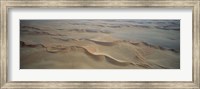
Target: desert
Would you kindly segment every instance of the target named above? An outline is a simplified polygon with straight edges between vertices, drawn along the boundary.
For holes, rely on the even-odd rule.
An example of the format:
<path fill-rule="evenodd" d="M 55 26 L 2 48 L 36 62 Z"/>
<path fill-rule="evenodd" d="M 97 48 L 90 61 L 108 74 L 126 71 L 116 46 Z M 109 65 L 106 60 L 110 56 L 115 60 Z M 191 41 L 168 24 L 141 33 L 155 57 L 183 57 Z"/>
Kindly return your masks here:
<path fill-rule="evenodd" d="M 66 20 L 20 20 L 20 69 L 180 69 L 180 20 L 150 20 L 128 19 L 68 19 Z"/>

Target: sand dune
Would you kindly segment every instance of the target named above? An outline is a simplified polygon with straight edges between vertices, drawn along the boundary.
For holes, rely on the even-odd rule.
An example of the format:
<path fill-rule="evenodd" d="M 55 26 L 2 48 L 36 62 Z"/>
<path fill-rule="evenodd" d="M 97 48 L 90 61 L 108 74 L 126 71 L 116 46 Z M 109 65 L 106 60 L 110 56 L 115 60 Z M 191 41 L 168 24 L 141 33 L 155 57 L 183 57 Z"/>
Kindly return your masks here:
<path fill-rule="evenodd" d="M 123 40 L 123 41 L 105 42 L 96 41 L 87 39 L 80 39 L 82 40 L 76 39 L 72 39 L 69 41 L 89 41 L 94 43 L 93 46 L 83 46 L 79 45 L 73 46 L 56 46 L 50 47 L 52 46 L 46 46 L 42 44 L 29 44 L 22 41 L 21 42 L 21 47 L 28 47 L 32 48 L 37 47 L 45 48 L 46 52 L 53 53 L 67 53 L 73 51 L 83 52 L 85 56 L 86 55 L 89 56 L 93 56 L 94 59 L 89 59 L 92 61 L 97 59 L 100 60 L 105 60 L 110 63 L 114 65 L 123 66 L 131 65 L 132 67 L 137 66 L 143 68 L 153 68 L 156 66 L 159 68 L 168 68 L 163 66 L 158 63 L 157 64 L 146 61 L 146 56 L 148 56 L 145 50 L 141 49 L 138 48 L 143 47 L 149 47 L 149 49 L 159 51 L 163 53 L 163 54 L 167 54 L 168 53 L 164 51 L 168 51 L 171 53 L 177 53 L 177 52 L 172 50 L 158 47 L 154 46 L 148 44 L 143 42 L 139 43 L 135 43 Z M 129 49 L 131 49 L 132 53 L 133 52 L 135 53 L 130 56 L 134 57 L 130 60 L 125 60 L 128 58 L 121 59 L 119 58 L 118 60 L 118 56 L 115 56 L 115 54 L 111 54 L 106 52 L 102 50 L 99 50 L 100 46 L 115 46 L 123 48 L 123 45 L 124 47 L 127 45 L 131 46 Z M 140 52 L 142 51 L 143 53 Z M 125 45 L 123 44 L 127 44 Z M 145 54 L 147 55 L 144 55 Z"/>
<path fill-rule="evenodd" d="M 175 48 L 167 45 L 155 45 L 157 41 L 146 41 L 142 39 L 144 38 L 136 39 L 138 35 L 129 36 L 125 34 L 131 33 L 135 34 L 137 32 L 138 34 L 143 33 L 147 34 L 146 36 L 152 37 L 152 32 L 159 34 L 163 34 L 161 38 L 163 43 L 170 44 L 174 44 L 174 41 L 178 41 L 177 40 L 176 36 L 170 36 L 170 40 L 168 36 L 164 37 L 167 33 L 171 35 L 171 32 L 166 30 L 161 31 L 158 29 L 155 30 L 154 27 L 144 26 L 136 24 L 123 24 L 118 26 L 114 26 L 118 23 L 112 23 L 112 21 L 100 21 L 97 23 L 90 23 L 94 25 L 91 26 L 86 23 L 71 23 L 67 24 L 59 21 L 54 22 L 55 27 L 50 25 L 53 23 L 46 23 L 48 22 L 38 24 L 33 21 L 26 23 L 21 22 L 20 31 L 20 68 L 25 69 L 175 69 L 180 68 L 180 57 L 179 48 Z M 60 24 L 62 23 L 67 26 L 67 28 L 61 27 L 64 25 L 55 26 L 59 23 Z M 148 33 L 149 30 L 153 31 Z M 89 20 L 84 22 L 90 22 Z M 49 27 L 42 27 L 47 26 Z M 165 43 L 170 42 L 172 43 Z M 129 30 L 134 29 L 135 30 Z"/>
<path fill-rule="evenodd" d="M 72 32 L 80 32 L 93 33 L 103 33 L 108 34 L 112 32 L 99 30 L 89 29 L 72 29 L 67 31 Z"/>

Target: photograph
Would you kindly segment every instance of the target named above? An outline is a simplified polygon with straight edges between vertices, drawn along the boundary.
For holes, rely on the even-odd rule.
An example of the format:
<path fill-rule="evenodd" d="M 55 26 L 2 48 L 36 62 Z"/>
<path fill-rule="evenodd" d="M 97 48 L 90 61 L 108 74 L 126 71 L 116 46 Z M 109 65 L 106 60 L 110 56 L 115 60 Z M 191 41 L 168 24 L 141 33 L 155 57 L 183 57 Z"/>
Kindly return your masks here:
<path fill-rule="evenodd" d="M 0 70 L 1 76 L 0 89 L 73 89 L 200 89 L 200 4 L 200 0 L 113 0 L 30 0 L 0 0 L 0 6 L 1 10 L 0 17 L 0 50 Z"/>
<path fill-rule="evenodd" d="M 36 20 L 22 19 L 20 21 L 20 69 L 180 69 L 180 19 L 60 19 L 56 20 L 52 19 L 40 19 Z"/>

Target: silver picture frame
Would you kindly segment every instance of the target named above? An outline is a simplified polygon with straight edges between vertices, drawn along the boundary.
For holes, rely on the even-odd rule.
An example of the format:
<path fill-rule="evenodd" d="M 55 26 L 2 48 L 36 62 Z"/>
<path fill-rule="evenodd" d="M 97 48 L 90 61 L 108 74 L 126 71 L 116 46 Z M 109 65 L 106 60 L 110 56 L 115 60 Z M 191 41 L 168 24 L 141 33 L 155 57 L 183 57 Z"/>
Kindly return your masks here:
<path fill-rule="evenodd" d="M 200 1 L 198 0 L 0 0 L 0 22 L 0 26 L 1 24 L 0 31 L 0 81 L 0 88 L 3 89 L 17 88 L 20 89 L 22 88 L 27 89 L 31 88 L 32 89 L 51 89 L 105 89 L 126 89 L 130 88 L 136 89 L 134 88 L 144 89 L 148 88 L 149 89 L 155 89 L 153 88 L 160 89 L 200 89 L 200 61 L 199 57 L 200 49 L 200 41 L 199 37 L 200 29 Z M 76 7 L 85 8 L 89 7 L 100 8 L 116 8 L 114 7 L 123 8 L 137 8 L 139 7 L 150 8 L 154 7 L 159 8 L 192 8 L 192 16 L 193 21 L 192 25 L 193 40 L 192 47 L 193 45 L 192 54 L 192 69 L 193 67 L 192 74 L 192 81 L 188 82 L 188 81 L 136 81 L 63 81 L 65 82 L 59 81 L 34 81 L 36 82 L 30 81 L 8 81 L 8 74 L 9 76 L 8 67 L 8 50 L 9 45 L 8 40 L 8 10 L 11 8 L 19 8 L 17 7 L 24 8 L 63 8 Z"/>

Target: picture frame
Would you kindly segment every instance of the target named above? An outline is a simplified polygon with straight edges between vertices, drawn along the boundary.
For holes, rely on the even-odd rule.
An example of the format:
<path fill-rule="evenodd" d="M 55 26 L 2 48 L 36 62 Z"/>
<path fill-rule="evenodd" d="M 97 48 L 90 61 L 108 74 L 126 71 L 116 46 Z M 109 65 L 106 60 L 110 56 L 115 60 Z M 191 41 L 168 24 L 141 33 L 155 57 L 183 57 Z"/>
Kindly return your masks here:
<path fill-rule="evenodd" d="M 200 1 L 198 0 L 143 0 L 113 0 L 115 1 L 109 0 L 85 0 L 87 1 L 79 0 L 74 1 L 72 0 L 31 0 L 33 1 L 25 0 L 1 0 L 0 3 L 1 11 L 0 15 L 1 19 L 0 46 L 1 52 L 0 65 L 0 72 L 1 70 L 0 80 L 1 80 L 0 84 L 1 89 L 20 88 L 28 89 L 29 88 L 41 89 L 45 88 L 50 88 L 79 89 L 87 89 L 94 89 L 98 88 L 101 89 L 112 89 L 118 88 L 122 89 L 131 88 L 143 89 L 145 88 L 156 89 L 160 88 L 173 89 L 181 88 L 179 89 L 200 89 L 200 73 L 199 75 L 200 69 L 200 62 L 199 58 L 200 46 L 199 34 L 200 26 L 199 28 L 200 20 Z M 192 51 L 193 52 L 192 57 L 192 81 L 188 82 L 189 81 L 8 81 L 8 74 L 9 76 L 8 67 L 8 61 L 9 57 L 8 52 L 9 52 L 8 47 L 9 49 L 8 34 L 8 10 L 11 8 L 19 8 L 17 7 L 26 8 L 63 8 L 76 7 L 85 8 L 89 7 L 102 8 L 112 8 L 116 7 L 125 8 L 137 8 L 139 7 L 150 8 L 154 7 L 159 8 L 187 8 L 189 7 L 193 9 L 192 14 L 193 18 L 192 29 L 193 36 Z"/>

